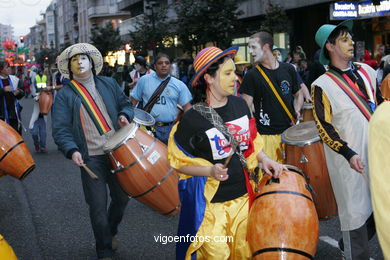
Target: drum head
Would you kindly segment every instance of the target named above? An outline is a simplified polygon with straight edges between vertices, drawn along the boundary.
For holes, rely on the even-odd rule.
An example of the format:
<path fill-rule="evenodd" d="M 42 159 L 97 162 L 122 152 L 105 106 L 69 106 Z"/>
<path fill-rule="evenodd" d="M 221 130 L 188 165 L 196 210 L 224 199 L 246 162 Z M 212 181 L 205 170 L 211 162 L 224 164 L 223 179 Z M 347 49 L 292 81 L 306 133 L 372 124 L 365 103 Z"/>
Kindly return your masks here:
<path fill-rule="evenodd" d="M 115 132 L 115 134 L 110 138 L 108 140 L 103 147 L 103 152 L 108 153 L 116 149 L 117 148 L 129 139 L 132 134 L 136 131 L 138 127 L 133 123 L 130 124 L 120 128 L 119 130 Z"/>
<path fill-rule="evenodd" d="M 302 146 L 309 145 L 316 142 L 320 141 L 320 136 L 319 138 L 317 128 L 315 124 L 315 121 L 307 121 L 309 122 L 304 122 L 297 125 L 291 127 L 284 131 L 282 135 L 282 142 L 288 144 L 298 146 Z"/>
<path fill-rule="evenodd" d="M 313 104 L 311 103 L 304 103 L 302 109 L 313 109 Z"/>
<path fill-rule="evenodd" d="M 143 110 L 136 108 L 134 108 L 134 117 L 133 121 L 141 125 L 147 126 L 151 126 L 155 124 L 155 120 L 153 116 L 152 115 L 148 113 Z"/>

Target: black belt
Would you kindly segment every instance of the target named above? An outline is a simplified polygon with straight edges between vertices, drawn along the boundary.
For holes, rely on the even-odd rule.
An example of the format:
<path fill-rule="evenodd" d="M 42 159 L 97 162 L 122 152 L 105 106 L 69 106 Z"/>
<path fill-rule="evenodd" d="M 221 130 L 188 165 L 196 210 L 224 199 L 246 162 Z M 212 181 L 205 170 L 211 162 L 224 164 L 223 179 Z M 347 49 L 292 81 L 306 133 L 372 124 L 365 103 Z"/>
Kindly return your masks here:
<path fill-rule="evenodd" d="M 156 121 L 155 126 L 159 127 L 168 126 L 174 123 L 173 121 L 171 122 L 166 122 L 168 123 L 161 122 L 157 122 Z"/>

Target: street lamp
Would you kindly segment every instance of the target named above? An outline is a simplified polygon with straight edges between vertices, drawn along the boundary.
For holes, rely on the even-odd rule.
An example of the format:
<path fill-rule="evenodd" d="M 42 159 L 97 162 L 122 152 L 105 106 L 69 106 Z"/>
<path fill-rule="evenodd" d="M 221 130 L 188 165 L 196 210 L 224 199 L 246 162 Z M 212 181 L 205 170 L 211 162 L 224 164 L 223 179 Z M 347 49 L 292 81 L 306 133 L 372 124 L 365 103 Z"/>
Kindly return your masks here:
<path fill-rule="evenodd" d="M 150 15 L 149 15 L 151 19 L 152 25 L 152 32 L 154 36 L 155 34 L 155 7 L 158 7 L 159 5 L 159 3 L 155 1 L 148 1 L 145 7 L 146 10 L 150 10 Z M 156 44 L 153 40 L 153 57 L 157 56 L 156 55 Z"/>

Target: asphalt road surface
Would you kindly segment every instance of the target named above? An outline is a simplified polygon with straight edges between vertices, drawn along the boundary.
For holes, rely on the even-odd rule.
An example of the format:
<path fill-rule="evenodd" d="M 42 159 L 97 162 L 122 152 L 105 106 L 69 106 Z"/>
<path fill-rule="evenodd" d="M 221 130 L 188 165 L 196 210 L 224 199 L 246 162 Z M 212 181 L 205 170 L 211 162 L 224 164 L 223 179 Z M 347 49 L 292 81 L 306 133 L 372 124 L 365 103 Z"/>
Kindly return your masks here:
<path fill-rule="evenodd" d="M 78 259 L 83 260 L 96 259 L 94 239 L 89 219 L 87 207 L 83 196 L 79 169 L 61 154 L 54 143 L 51 134 L 51 117 L 48 118 L 47 154 L 36 153 L 33 148 L 31 135 L 26 131 L 22 134 L 32 154 L 37 166 L 35 170 L 22 181 L 8 176 L 0 178 L 0 232 L 13 248 L 19 259 L 24 260 L 65 260 Z M 145 259 L 175 259 L 175 244 L 156 242 L 159 236 L 175 236 L 179 217 L 165 217 L 153 211 L 135 200 L 131 199 L 127 208 L 118 232 L 119 247 L 113 259 L 120 260 Z M 337 240 L 341 237 L 338 218 L 329 221 L 320 223 L 320 238 L 315 259 L 340 259 L 341 255 L 337 247 Z M 24 108 L 22 114 L 24 124 L 27 129 L 32 110 L 33 99 L 29 98 L 21 101 Z M 383 259 L 376 236 L 370 243 L 371 259 Z"/>

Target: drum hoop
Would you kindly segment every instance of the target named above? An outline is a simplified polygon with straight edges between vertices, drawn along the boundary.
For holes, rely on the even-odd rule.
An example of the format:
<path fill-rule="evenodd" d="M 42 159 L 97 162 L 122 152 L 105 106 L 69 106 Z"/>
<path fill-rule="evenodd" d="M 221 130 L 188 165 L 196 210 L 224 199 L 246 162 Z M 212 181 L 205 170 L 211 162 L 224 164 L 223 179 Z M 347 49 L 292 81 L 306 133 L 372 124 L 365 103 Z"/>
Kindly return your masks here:
<path fill-rule="evenodd" d="M 181 208 L 181 204 L 179 203 L 178 205 L 171 210 L 165 213 L 162 213 L 162 215 L 169 215 L 175 211 Z"/>
<path fill-rule="evenodd" d="M 155 123 L 155 118 L 149 113 L 143 110 L 138 108 L 134 108 L 134 112 L 137 111 L 138 111 L 142 113 L 150 115 L 151 120 L 149 121 L 145 121 L 140 119 L 135 116 L 134 115 L 133 121 L 141 125 L 148 126 L 153 126 Z"/>
<path fill-rule="evenodd" d="M 134 138 L 135 136 L 136 131 L 138 130 L 139 126 L 136 122 L 134 125 L 134 127 L 124 139 L 113 147 L 112 149 L 104 149 L 104 147 L 103 146 L 103 150 L 105 154 L 109 154 L 116 150 L 118 148 L 125 143 L 131 138 Z"/>
<path fill-rule="evenodd" d="M 141 156 L 142 157 L 140 157 L 128 165 L 124 167 L 113 170 L 112 171 L 113 174 L 124 171 L 130 168 L 137 163 L 143 159 L 147 155 L 151 152 L 154 147 L 156 143 L 156 137 L 154 137 L 153 142 Z"/>
<path fill-rule="evenodd" d="M 21 144 L 24 143 L 24 140 L 22 140 L 20 141 L 11 147 L 1 156 L 0 161 L 0 162 L 13 150 Z"/>
<path fill-rule="evenodd" d="M 282 142 L 286 144 L 301 147 L 303 147 L 307 145 L 311 145 L 322 140 L 321 139 L 318 135 L 316 137 L 306 140 L 300 140 L 302 141 L 294 140 L 295 141 L 285 139 L 284 135 L 282 135 L 281 138 Z"/>

